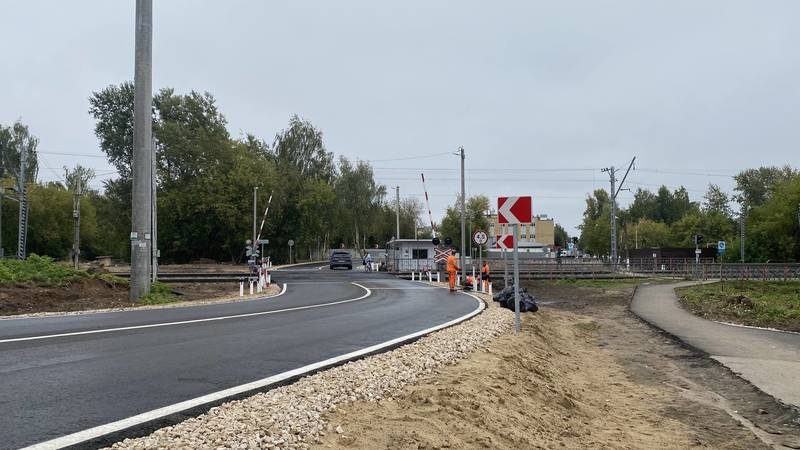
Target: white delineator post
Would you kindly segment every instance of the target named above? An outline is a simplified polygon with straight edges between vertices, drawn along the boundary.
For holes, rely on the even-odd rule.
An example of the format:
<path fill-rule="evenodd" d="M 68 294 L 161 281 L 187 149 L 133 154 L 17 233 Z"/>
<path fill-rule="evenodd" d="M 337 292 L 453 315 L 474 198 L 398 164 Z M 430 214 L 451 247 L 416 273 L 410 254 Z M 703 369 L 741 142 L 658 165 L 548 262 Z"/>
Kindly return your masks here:
<path fill-rule="evenodd" d="M 240 283 L 239 296 L 242 297 L 244 296 L 244 281 L 242 280 L 240 280 Z"/>

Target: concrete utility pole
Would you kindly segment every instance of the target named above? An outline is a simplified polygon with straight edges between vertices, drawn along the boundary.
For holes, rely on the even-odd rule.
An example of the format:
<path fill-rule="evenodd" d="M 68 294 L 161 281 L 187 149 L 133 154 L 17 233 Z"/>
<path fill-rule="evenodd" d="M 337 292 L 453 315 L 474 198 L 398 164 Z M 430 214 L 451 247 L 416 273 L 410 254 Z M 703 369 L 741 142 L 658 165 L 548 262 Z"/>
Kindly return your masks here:
<path fill-rule="evenodd" d="M 461 241 L 460 264 L 463 273 L 466 274 L 465 261 L 466 239 L 466 228 L 465 221 L 466 223 L 465 188 L 465 155 L 463 147 L 459 147 L 459 151 L 461 163 Z"/>
<path fill-rule="evenodd" d="M 746 207 L 742 206 L 740 217 L 740 258 L 742 263 L 746 262 L 745 261 L 745 208 Z"/>
<path fill-rule="evenodd" d="M 253 225 L 252 244 L 252 248 L 254 252 L 257 247 L 257 193 L 258 187 L 255 185 L 253 193 Z"/>
<path fill-rule="evenodd" d="M 131 240 L 131 283 L 130 298 L 135 301 L 150 292 L 152 255 L 151 229 L 152 223 L 151 161 L 152 153 L 152 0 L 136 0 L 135 49 L 135 71 L 134 80 L 135 88 L 134 111 L 133 185 L 133 210 Z"/>
<path fill-rule="evenodd" d="M 1 184 L 5 174 L 4 169 L 0 160 L 0 259 L 4 258 L 4 250 L 2 244 L 2 212 L 5 193 L 5 187 Z"/>
<path fill-rule="evenodd" d="M 151 196 L 152 210 L 151 214 L 152 218 L 151 230 L 152 236 L 152 282 L 155 283 L 158 279 L 158 259 L 160 256 L 158 248 L 157 231 L 157 188 L 156 165 L 156 154 L 155 137 L 151 141 L 152 154 L 151 155 Z"/>
<path fill-rule="evenodd" d="M 27 229 L 28 211 L 28 202 L 26 182 L 26 177 L 28 153 L 28 149 L 26 148 L 20 150 L 20 171 L 17 178 L 18 182 L 18 196 L 19 208 L 18 231 L 18 237 L 17 258 L 23 261 L 26 257 Z"/>
<path fill-rule="evenodd" d="M 396 186 L 396 239 L 399 240 L 400 238 L 400 201 L 399 186 Z"/>
<path fill-rule="evenodd" d="M 611 231 L 611 247 L 610 251 L 611 255 L 612 266 L 615 271 L 618 263 L 617 227 L 617 208 L 616 199 L 629 173 L 635 162 L 635 156 L 631 161 L 627 169 L 625 174 L 618 187 L 616 185 L 616 169 L 612 166 L 608 168 L 602 169 L 602 172 L 608 172 L 610 177 L 610 193 L 611 209 L 610 213 Z"/>
<path fill-rule="evenodd" d="M 76 182 L 74 196 L 73 214 L 74 222 L 74 238 L 72 254 L 73 258 L 73 267 L 78 270 L 80 257 L 80 198 L 82 193 L 82 189 L 80 177 L 76 175 Z"/>

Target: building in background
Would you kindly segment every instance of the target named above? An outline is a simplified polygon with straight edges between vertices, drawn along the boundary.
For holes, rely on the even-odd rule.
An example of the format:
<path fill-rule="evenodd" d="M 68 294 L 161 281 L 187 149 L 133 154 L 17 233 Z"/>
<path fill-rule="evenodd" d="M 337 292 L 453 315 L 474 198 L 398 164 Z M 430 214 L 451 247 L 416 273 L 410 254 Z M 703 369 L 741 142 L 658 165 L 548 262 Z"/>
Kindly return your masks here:
<path fill-rule="evenodd" d="M 521 225 L 519 233 L 519 248 L 522 253 L 532 253 L 542 257 L 552 257 L 551 250 L 555 244 L 555 225 L 554 220 L 546 215 L 538 215 L 533 217 L 533 221 L 531 224 Z M 493 214 L 488 217 L 490 222 L 489 229 L 490 241 L 489 252 L 498 251 L 495 247 L 496 242 L 496 237 L 509 234 L 513 234 L 513 227 L 506 224 L 499 224 L 497 214 Z"/>

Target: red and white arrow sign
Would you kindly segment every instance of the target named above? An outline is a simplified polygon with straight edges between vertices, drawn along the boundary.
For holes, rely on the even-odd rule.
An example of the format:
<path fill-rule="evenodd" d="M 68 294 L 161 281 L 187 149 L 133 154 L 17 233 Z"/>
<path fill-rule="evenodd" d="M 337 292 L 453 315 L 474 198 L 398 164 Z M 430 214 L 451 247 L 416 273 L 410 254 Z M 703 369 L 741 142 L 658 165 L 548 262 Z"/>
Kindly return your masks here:
<path fill-rule="evenodd" d="M 532 222 L 532 198 L 529 196 L 523 196 L 519 197 L 498 197 L 498 223 L 503 224 L 527 224 Z"/>
<path fill-rule="evenodd" d="M 496 236 L 496 248 L 509 250 L 513 250 L 514 246 L 514 238 L 513 234 L 508 234 L 506 235 L 502 235 Z"/>

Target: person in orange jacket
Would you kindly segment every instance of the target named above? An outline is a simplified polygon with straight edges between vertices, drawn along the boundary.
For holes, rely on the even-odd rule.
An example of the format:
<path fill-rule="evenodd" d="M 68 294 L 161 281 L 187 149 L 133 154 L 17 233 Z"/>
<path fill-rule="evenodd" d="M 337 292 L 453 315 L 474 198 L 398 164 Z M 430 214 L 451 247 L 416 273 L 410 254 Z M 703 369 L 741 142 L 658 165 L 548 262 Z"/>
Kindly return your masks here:
<path fill-rule="evenodd" d="M 447 257 L 447 265 L 448 279 L 450 292 L 454 292 L 457 273 L 460 269 L 457 264 L 456 256 L 452 253 Z"/>
<path fill-rule="evenodd" d="M 483 290 L 488 292 L 488 286 L 491 281 L 490 273 L 490 269 L 488 263 L 488 261 L 484 261 L 481 269 L 480 278 L 483 285 Z"/>

